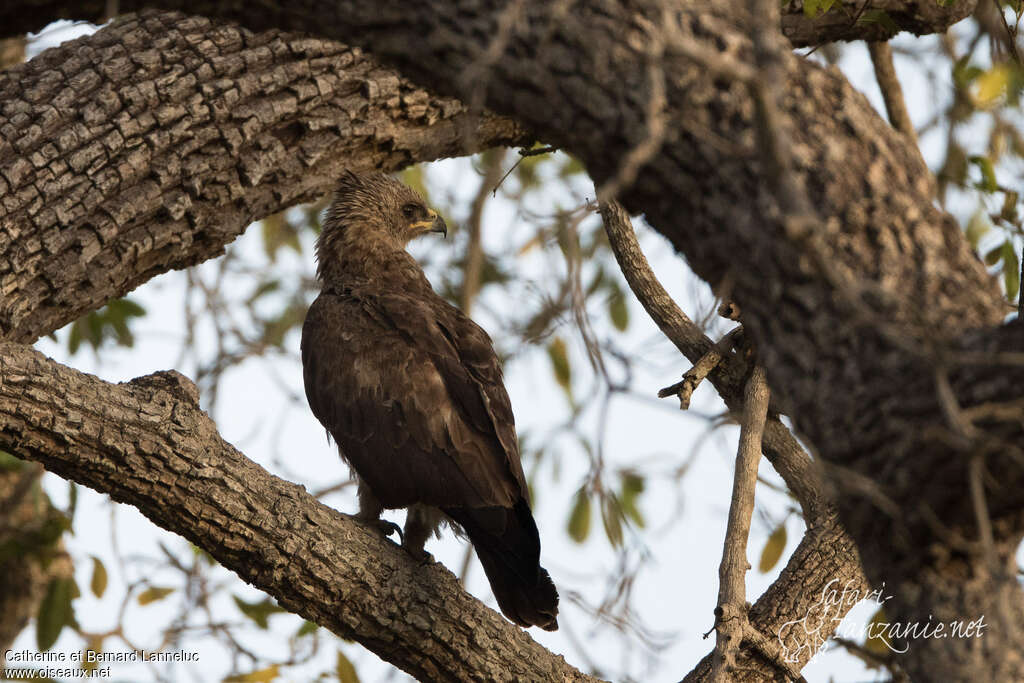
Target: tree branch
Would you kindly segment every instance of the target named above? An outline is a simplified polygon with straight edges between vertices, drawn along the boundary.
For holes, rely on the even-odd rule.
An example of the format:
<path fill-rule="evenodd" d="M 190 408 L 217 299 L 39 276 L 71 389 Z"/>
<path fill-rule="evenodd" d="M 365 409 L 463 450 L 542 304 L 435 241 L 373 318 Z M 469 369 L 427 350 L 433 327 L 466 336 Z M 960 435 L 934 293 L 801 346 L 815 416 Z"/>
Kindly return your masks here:
<path fill-rule="evenodd" d="M 280 604 L 342 637 L 354 639 L 384 659 L 422 680 L 547 680 L 592 681 L 461 589 L 455 577 L 438 563 L 422 565 L 391 543 L 347 516 L 322 505 L 302 488 L 269 474 L 222 439 L 208 416 L 197 407 L 198 391 L 191 382 L 176 372 L 159 372 L 115 386 L 56 363 L 24 345 L 0 343 L 0 448 L 41 463 L 49 470 L 137 507 L 150 520 L 207 550 L 226 567 L 278 600 Z"/>
<path fill-rule="evenodd" d="M 868 42 L 868 47 L 876 78 L 883 98 L 890 123 L 894 128 L 907 136 L 913 144 L 917 146 L 917 136 L 905 104 L 901 86 L 894 67 L 892 49 L 888 42 Z"/>
<path fill-rule="evenodd" d="M 28 63 L 0 73 L 0 323 L 0 339 L 29 342 L 129 291 L 161 272 L 196 264 L 217 255 L 254 220 L 329 192 L 343 168 L 394 170 L 408 164 L 526 140 L 522 126 L 487 113 L 469 117 L 460 103 L 417 88 L 355 49 L 327 40 L 272 31 L 256 34 L 220 22 L 150 11 L 138 17 L 122 19 L 92 35 L 47 51 Z"/>
<path fill-rule="evenodd" d="M 791 659 L 787 665 L 798 670 L 824 645 L 852 604 L 842 606 L 835 620 L 825 618 L 815 607 L 832 581 L 865 593 L 868 585 L 853 540 L 841 525 L 833 501 L 822 482 L 819 470 L 791 432 L 775 415 L 769 415 L 761 439 L 762 450 L 801 506 L 808 529 L 780 576 L 759 599 L 749 613 L 750 627 L 759 633 L 775 635 Z M 599 205 L 611 248 L 632 291 L 661 330 L 691 362 L 698 363 L 715 346 L 682 311 L 656 278 L 641 250 L 625 209 L 615 201 Z M 730 354 L 723 357 L 711 372 L 711 381 L 731 411 L 739 413 L 745 410 L 742 379 L 749 369 L 738 356 Z M 744 649 L 740 654 L 744 673 L 735 672 L 736 680 L 760 680 L 775 673 L 778 667 L 776 661 Z M 710 654 L 686 677 L 686 681 L 708 681 L 712 659 Z M 786 628 L 796 622 L 808 628 Z"/>
<path fill-rule="evenodd" d="M 958 0 L 948 3 L 931 0 L 840 0 L 828 11 L 809 18 L 803 11 L 803 3 L 791 0 L 782 6 L 781 31 L 794 47 L 812 46 L 830 42 L 862 40 L 873 41 L 886 41 L 902 30 L 919 35 L 941 33 L 973 12 L 979 0 Z M 865 17 L 877 17 L 881 11 L 888 21 L 865 20 Z"/>
<path fill-rule="evenodd" d="M 781 30 L 796 48 L 841 40 L 887 40 L 894 33 L 882 22 L 857 21 L 867 12 L 884 12 L 898 31 L 907 31 L 920 35 L 943 32 L 955 23 L 971 14 L 979 0 L 957 0 L 948 4 L 930 0 L 842 0 L 831 10 L 812 17 L 806 16 L 802 2 L 791 0 L 782 6 Z M 9 2 L 0 12 L 0 37 L 37 32 L 47 24 L 60 19 L 81 19 L 102 24 L 107 13 L 107 0 L 21 0 Z M 191 2 L 187 0 L 166 0 L 158 1 L 118 0 L 121 13 L 133 12 L 145 7 L 162 7 L 212 16 L 237 9 L 224 7 L 211 11 L 212 2 Z M 314 21 L 319 9 L 314 2 L 298 9 Z M 258 8 L 248 7 L 244 11 L 252 18 Z M 274 6 L 266 6 L 260 10 L 272 15 Z"/>
<path fill-rule="evenodd" d="M 747 544 L 753 510 L 758 466 L 761 456 L 761 441 L 767 415 L 769 396 L 763 367 L 755 366 L 749 377 L 744 397 L 744 407 L 734 475 L 733 489 L 719 574 L 720 583 L 718 602 L 716 609 L 716 643 L 713 653 L 712 683 L 723 683 L 729 679 L 736 666 L 736 656 L 748 623 L 745 584 L 745 576 L 750 567 L 747 557 Z"/>

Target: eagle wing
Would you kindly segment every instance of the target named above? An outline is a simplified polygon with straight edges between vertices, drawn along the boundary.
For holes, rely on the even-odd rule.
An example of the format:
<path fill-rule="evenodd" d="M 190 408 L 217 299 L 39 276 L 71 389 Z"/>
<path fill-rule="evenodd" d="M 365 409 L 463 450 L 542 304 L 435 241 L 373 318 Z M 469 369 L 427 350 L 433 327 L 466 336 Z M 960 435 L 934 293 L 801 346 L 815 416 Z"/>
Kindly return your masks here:
<path fill-rule="evenodd" d="M 400 293 L 323 292 L 311 307 L 303 328 L 302 352 L 306 393 L 312 410 L 338 444 L 343 456 L 387 508 L 423 503 L 440 507 L 514 507 L 527 493 L 515 435 L 514 418 L 490 338 L 481 328 L 430 290 L 428 297 Z"/>

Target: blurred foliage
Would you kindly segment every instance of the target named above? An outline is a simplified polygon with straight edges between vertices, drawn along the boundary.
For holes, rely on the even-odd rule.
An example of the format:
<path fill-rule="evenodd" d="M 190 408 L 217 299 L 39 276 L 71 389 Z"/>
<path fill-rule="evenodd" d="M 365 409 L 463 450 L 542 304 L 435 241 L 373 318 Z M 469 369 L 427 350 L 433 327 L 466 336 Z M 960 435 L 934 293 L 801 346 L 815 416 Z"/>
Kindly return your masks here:
<path fill-rule="evenodd" d="M 760 558 L 758 568 L 761 573 L 766 573 L 774 569 L 778 562 L 781 558 L 786 546 L 787 540 L 787 530 L 784 522 L 776 527 L 774 531 L 770 534 L 763 548 Z"/>
<path fill-rule="evenodd" d="M 83 342 L 87 342 L 97 352 L 105 342 L 110 341 L 121 346 L 130 347 L 134 346 L 134 337 L 129 326 L 132 319 L 144 316 L 146 312 L 142 306 L 127 298 L 110 301 L 101 309 L 89 313 L 71 324 L 67 343 L 71 354 L 76 353 Z"/>

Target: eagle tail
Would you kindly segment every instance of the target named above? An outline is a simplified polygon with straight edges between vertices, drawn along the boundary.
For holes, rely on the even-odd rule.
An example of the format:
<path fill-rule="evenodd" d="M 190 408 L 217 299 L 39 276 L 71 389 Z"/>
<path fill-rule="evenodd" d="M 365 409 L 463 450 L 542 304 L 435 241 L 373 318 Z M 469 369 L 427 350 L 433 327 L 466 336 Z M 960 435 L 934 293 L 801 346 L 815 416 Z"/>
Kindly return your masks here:
<path fill-rule="evenodd" d="M 557 630 L 558 594 L 548 572 L 539 565 L 540 544 L 538 531 L 528 504 L 521 498 L 514 507 L 448 508 L 443 510 L 464 529 L 473 545 L 484 569 L 500 609 L 507 618 L 523 627 L 536 626 L 549 631 Z"/>

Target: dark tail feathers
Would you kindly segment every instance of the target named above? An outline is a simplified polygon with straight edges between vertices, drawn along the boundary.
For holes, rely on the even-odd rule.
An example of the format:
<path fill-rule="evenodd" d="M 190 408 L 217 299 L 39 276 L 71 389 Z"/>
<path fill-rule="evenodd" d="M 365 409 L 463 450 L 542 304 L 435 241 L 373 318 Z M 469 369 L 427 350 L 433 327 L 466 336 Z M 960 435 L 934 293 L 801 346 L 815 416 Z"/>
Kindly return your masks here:
<path fill-rule="evenodd" d="M 463 527 L 473 544 L 501 610 L 506 617 L 523 627 L 536 626 L 549 631 L 557 630 L 558 594 L 547 571 L 539 565 L 540 542 L 536 525 L 526 500 L 520 499 L 514 508 L 497 507 L 479 508 L 446 508 L 445 512 Z"/>

